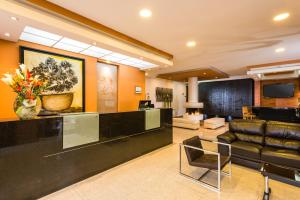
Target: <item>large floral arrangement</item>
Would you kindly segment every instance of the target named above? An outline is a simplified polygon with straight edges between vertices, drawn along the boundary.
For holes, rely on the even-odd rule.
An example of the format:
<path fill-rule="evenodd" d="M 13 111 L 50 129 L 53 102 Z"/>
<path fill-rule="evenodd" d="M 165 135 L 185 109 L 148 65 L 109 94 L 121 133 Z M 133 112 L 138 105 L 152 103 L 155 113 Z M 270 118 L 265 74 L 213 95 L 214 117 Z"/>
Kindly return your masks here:
<path fill-rule="evenodd" d="M 36 107 L 38 98 L 48 85 L 46 81 L 41 81 L 38 76 L 32 76 L 32 74 L 26 66 L 27 65 L 21 64 L 18 70 L 17 68 L 15 74 L 10 74 L 8 73 L 4 74 L 4 76 L 1 80 L 13 89 L 13 91 L 17 93 L 17 96 L 15 104 L 15 111 L 18 116 L 18 112 L 23 112 L 22 108 L 25 108 Z"/>

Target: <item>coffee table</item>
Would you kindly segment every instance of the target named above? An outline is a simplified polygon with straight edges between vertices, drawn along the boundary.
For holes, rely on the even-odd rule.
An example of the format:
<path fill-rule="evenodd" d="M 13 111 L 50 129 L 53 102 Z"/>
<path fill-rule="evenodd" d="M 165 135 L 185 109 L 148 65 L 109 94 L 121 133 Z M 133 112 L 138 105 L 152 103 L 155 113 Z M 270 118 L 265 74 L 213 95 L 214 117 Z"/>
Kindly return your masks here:
<path fill-rule="evenodd" d="M 299 187 L 300 187 L 300 170 L 298 170 L 281 166 L 273 164 L 265 163 L 264 163 L 261 169 L 261 172 L 264 177 L 265 181 L 265 189 L 264 193 L 263 200 L 269 200 L 271 192 L 271 190 L 269 187 L 269 178 L 275 180 L 282 182 Z"/>

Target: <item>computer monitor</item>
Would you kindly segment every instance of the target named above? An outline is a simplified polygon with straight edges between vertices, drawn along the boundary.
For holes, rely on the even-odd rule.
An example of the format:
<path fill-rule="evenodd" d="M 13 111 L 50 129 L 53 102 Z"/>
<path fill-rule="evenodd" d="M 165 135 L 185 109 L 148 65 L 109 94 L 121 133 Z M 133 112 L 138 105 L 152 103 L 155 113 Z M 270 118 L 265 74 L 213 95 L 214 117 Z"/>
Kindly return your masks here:
<path fill-rule="evenodd" d="M 151 104 L 151 100 L 140 100 L 139 103 L 139 109 L 142 109 L 153 108 L 154 106 L 155 105 Z"/>

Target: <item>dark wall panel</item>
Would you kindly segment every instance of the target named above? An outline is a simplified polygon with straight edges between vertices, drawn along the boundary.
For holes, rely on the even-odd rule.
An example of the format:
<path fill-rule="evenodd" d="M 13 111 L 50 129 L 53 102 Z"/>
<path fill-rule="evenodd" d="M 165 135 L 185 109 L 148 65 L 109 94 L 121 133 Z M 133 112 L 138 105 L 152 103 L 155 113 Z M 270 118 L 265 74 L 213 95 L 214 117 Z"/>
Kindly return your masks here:
<path fill-rule="evenodd" d="M 213 115 L 226 116 L 230 115 L 233 117 L 242 117 L 242 106 L 252 106 L 254 102 L 254 94 L 253 96 L 254 88 L 254 81 L 251 79 L 240 79 L 238 80 L 220 81 L 199 83 L 198 87 L 199 93 L 199 102 L 204 102 L 204 106 L 203 113 L 209 115 Z"/>

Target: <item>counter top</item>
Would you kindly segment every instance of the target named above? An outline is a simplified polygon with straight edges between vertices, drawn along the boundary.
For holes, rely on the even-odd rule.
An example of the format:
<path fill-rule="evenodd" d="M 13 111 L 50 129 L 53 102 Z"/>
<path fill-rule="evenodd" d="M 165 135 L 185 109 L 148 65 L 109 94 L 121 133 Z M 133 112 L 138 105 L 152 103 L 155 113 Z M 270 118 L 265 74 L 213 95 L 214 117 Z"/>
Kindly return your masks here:
<path fill-rule="evenodd" d="M 96 113 L 94 112 L 85 112 L 81 113 L 64 113 L 56 115 L 44 116 L 38 116 L 35 118 L 26 120 L 22 120 L 16 117 L 12 118 L 0 118 L 0 123 L 3 122 L 8 122 L 19 121 L 23 121 L 38 120 L 43 119 L 56 118 L 60 118 L 64 116 L 62 115 L 83 114 L 87 113 L 85 114 Z M 122 113 L 139 112 L 143 112 L 148 110 L 134 110 L 132 111 L 125 111 L 119 112 L 103 113 L 99 113 L 99 115 L 113 114 Z M 153 108 L 156 109 L 173 109 L 171 108 Z M 151 110 L 153 109 L 148 109 Z"/>
<path fill-rule="evenodd" d="M 16 117 L 14 118 L 0 118 L 0 123 L 6 122 L 21 121 L 25 121 L 38 120 L 43 119 L 56 118 L 60 118 L 63 116 L 57 115 L 54 115 L 50 116 L 38 116 L 35 118 L 26 120 L 22 120 Z"/>

